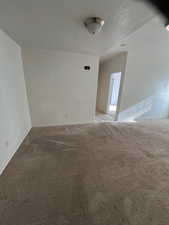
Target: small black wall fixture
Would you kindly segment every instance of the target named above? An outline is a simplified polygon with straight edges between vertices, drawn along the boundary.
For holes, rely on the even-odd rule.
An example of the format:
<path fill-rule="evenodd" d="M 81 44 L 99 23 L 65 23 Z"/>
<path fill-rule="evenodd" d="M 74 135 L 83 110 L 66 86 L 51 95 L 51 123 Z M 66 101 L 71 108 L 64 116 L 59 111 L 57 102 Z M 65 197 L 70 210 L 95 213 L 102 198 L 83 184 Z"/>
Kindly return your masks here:
<path fill-rule="evenodd" d="M 90 66 L 84 66 L 84 70 L 90 70 Z"/>

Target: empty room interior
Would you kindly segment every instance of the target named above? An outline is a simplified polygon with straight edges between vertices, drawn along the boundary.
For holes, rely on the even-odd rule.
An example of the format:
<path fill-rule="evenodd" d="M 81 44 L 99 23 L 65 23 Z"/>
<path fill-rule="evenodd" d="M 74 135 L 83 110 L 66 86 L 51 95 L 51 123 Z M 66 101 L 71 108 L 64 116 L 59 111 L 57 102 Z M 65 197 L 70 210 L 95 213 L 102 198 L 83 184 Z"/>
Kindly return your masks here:
<path fill-rule="evenodd" d="M 120 0 L 16 0 L 0 0 L 0 225 L 169 225 L 169 21 L 168 16 L 169 8 L 152 5 L 154 1 Z"/>

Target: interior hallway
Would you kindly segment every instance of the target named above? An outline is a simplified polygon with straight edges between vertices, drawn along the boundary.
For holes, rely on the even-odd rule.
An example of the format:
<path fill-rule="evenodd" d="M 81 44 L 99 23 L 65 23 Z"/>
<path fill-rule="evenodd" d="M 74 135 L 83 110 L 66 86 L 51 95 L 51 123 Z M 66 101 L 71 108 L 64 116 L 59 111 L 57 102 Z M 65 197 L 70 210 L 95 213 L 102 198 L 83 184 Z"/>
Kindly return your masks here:
<path fill-rule="evenodd" d="M 140 225 L 144 224 L 153 225 L 168 224 L 169 218 L 169 120 L 164 120 L 159 122 L 135 123 L 99 123 L 84 125 L 80 125 L 40 128 L 33 128 L 28 136 L 0 178 L 0 225 L 7 225 L 104 225 Z"/>

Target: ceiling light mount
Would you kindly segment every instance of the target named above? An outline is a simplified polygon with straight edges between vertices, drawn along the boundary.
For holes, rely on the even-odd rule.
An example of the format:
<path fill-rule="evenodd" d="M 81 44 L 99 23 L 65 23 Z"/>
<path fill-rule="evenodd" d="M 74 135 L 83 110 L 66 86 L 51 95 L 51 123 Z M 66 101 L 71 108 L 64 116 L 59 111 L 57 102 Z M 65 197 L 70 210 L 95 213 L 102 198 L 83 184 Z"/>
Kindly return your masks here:
<path fill-rule="evenodd" d="M 104 20 L 98 17 L 89 17 L 91 18 L 87 18 L 84 23 L 84 24 L 87 29 L 89 33 L 94 34 L 99 33 L 101 30 L 104 24 Z"/>

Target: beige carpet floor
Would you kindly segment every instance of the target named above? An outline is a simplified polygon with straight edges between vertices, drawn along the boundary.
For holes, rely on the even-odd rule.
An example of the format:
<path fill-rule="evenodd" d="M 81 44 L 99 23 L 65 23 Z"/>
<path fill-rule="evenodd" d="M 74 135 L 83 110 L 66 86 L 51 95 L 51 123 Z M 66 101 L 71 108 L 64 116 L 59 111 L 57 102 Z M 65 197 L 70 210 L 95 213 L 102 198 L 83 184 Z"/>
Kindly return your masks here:
<path fill-rule="evenodd" d="M 100 123 L 85 125 L 41 128 L 34 128 L 30 133 L 3 173 L 0 178 L 0 225 L 169 225 L 169 120 L 162 120 L 157 122 L 133 123 L 129 124 L 121 123 Z"/>

